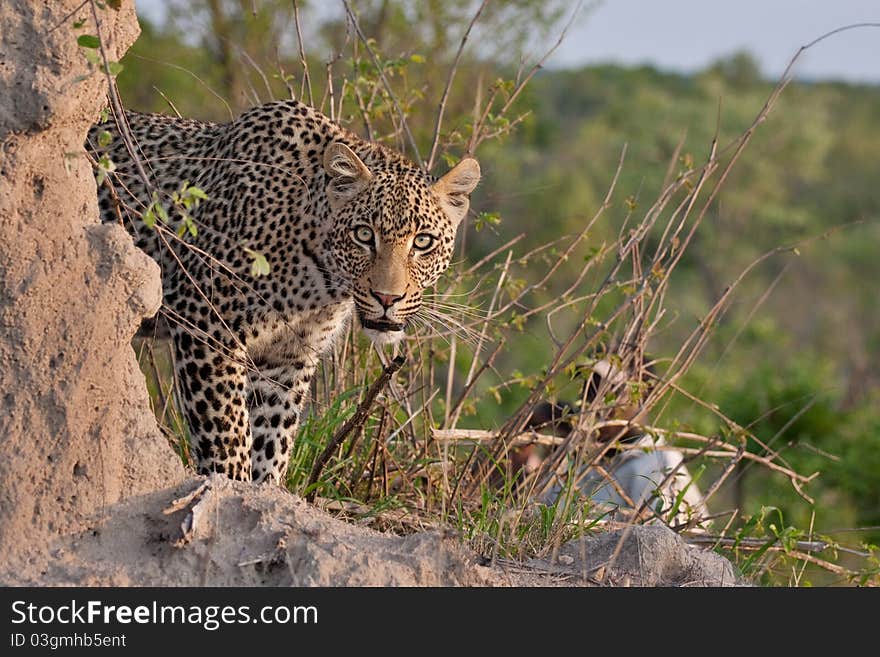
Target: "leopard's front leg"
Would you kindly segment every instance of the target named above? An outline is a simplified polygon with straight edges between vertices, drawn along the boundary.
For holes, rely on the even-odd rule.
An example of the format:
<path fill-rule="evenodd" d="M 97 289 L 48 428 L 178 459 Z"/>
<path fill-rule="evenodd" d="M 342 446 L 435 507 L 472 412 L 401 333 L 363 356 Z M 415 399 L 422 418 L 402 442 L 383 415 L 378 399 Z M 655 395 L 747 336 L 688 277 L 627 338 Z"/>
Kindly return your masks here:
<path fill-rule="evenodd" d="M 191 446 L 196 458 L 197 471 L 201 474 L 222 473 L 233 479 L 249 481 L 251 477 L 251 437 L 245 397 L 247 378 L 247 361 L 243 351 L 233 343 L 223 344 L 206 336 L 202 338 L 186 329 L 177 327 L 172 332 L 176 356 L 175 368 L 185 414 L 189 425 Z"/>
<path fill-rule="evenodd" d="M 258 368 L 258 373 L 250 373 L 247 400 L 253 440 L 251 446 L 251 469 L 253 482 L 269 481 L 283 486 L 285 480 L 292 448 L 299 424 L 301 413 L 309 392 L 309 385 L 317 364 L 314 359 L 302 358 L 280 365 Z"/>

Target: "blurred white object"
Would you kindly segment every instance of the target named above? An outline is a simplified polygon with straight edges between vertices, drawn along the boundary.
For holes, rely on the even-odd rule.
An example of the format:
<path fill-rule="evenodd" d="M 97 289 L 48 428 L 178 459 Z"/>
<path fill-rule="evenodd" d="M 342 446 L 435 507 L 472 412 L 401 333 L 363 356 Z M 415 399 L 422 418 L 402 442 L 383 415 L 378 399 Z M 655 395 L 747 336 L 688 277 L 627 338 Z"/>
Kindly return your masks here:
<path fill-rule="evenodd" d="M 643 436 L 626 444 L 627 448 L 599 461 L 598 468 L 584 468 L 574 484 L 578 492 L 590 499 L 593 509 L 614 519 L 624 519 L 645 503 L 666 524 L 673 527 L 683 525 L 694 519 L 693 529 L 697 529 L 708 524 L 700 520 L 709 516 L 703 495 L 683 461 L 682 452 L 666 448 L 666 442 L 661 438 Z M 557 471 L 557 480 L 542 500 L 546 504 L 553 504 L 566 488 L 564 471 Z M 657 524 L 658 518 L 654 517 L 643 524 Z M 678 507 L 672 512 L 680 495 Z"/>
<path fill-rule="evenodd" d="M 683 454 L 676 450 L 655 448 L 667 446 L 663 439 L 643 436 L 627 445 L 629 449 L 619 452 L 609 459 L 603 459 L 599 464 L 614 480 L 617 486 L 601 473 L 592 468 L 577 484 L 578 489 L 590 498 L 594 504 L 616 516 L 618 509 L 631 509 L 630 500 L 638 509 L 645 502 L 670 526 L 683 525 L 692 519 L 705 518 L 708 514 L 704 498 L 687 467 L 683 463 Z M 681 499 L 675 513 L 670 515 L 680 495 Z M 621 491 L 625 494 L 629 501 L 621 495 Z"/>
<path fill-rule="evenodd" d="M 584 467 L 573 484 L 582 495 L 589 497 L 596 510 L 608 513 L 608 517 L 622 519 L 644 505 L 654 511 L 669 526 L 685 525 L 695 519 L 697 529 L 708 524 L 700 520 L 709 516 L 705 500 L 686 466 L 681 452 L 669 448 L 663 438 L 640 434 L 636 429 L 621 431 L 620 427 L 613 426 L 599 431 L 596 437 L 600 444 L 616 439 L 620 448 L 614 448 L 593 467 Z M 592 403 L 602 391 L 606 397 L 627 400 L 626 385 L 633 379 L 643 380 L 642 376 L 628 375 L 608 359 L 602 359 L 593 364 L 590 377 L 585 384 L 584 398 Z M 643 412 L 634 404 L 623 401 L 611 402 L 609 413 L 601 413 L 597 419 L 623 419 L 636 423 L 642 421 Z M 554 502 L 563 491 L 567 472 L 564 468 L 557 471 L 557 481 L 543 500 L 546 504 Z M 647 524 L 659 522 L 655 516 Z M 647 367 L 643 360 L 641 367 Z"/>

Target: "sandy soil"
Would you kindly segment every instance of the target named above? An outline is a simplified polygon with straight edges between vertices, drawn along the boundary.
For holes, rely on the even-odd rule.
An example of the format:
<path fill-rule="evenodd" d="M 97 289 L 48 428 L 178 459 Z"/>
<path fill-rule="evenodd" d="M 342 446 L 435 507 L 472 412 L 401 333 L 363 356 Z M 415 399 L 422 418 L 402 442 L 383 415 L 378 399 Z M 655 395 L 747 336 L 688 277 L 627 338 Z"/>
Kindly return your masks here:
<path fill-rule="evenodd" d="M 717 555 L 686 545 L 677 535 L 663 527 L 636 527 L 625 536 L 619 530 L 564 545 L 554 563 L 536 560 L 525 563 L 502 561 L 491 565 L 463 546 L 456 535 L 430 531 L 398 537 L 339 520 L 281 489 L 269 485 L 253 486 L 217 476 L 207 479 L 194 477 L 175 488 L 133 498 L 104 510 L 86 530 L 54 539 L 46 550 L 35 550 L 0 569 L 0 583 L 20 585 L 316 586 L 533 586 L 576 585 L 647 586 L 735 585 L 737 581 L 730 563 Z"/>

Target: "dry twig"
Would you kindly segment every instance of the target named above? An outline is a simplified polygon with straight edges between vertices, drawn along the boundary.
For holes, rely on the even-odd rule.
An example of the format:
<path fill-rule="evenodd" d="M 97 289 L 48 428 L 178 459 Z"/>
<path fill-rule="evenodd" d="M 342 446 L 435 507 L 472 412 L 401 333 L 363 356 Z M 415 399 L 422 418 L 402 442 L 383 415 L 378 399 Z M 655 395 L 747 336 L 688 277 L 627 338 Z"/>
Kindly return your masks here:
<path fill-rule="evenodd" d="M 377 395 L 387 385 L 391 378 L 403 365 L 405 361 L 404 356 L 397 356 L 385 367 L 381 375 L 371 386 L 358 406 L 353 416 L 341 426 L 315 462 L 307 486 L 306 500 L 313 501 L 317 490 L 315 486 L 320 476 L 322 469 L 333 453 L 354 429 L 362 425 L 366 420 Z"/>

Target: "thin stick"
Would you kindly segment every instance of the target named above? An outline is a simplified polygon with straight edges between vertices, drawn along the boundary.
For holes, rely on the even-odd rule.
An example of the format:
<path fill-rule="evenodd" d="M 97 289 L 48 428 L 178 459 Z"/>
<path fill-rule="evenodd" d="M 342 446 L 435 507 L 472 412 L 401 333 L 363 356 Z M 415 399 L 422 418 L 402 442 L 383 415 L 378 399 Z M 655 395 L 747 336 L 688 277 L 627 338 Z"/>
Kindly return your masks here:
<path fill-rule="evenodd" d="M 401 126 L 410 144 L 416 162 L 420 168 L 424 169 L 424 163 L 419 153 L 418 146 L 406 120 L 406 116 L 399 104 L 397 99 L 391 88 L 378 57 L 370 46 L 348 1 L 349 0 L 342 0 L 344 6 L 351 22 L 365 49 L 369 55 L 376 69 L 381 81 L 393 104 L 401 122 Z"/>
<path fill-rule="evenodd" d="M 294 20 L 297 37 L 299 55 L 301 64 L 303 68 L 303 75 L 301 83 L 300 96 L 298 100 L 302 100 L 307 90 L 308 94 L 308 104 L 313 106 L 313 97 L 309 69 L 305 53 L 299 14 L 299 8 L 297 0 L 293 0 Z"/>
<path fill-rule="evenodd" d="M 451 424 L 455 425 L 458 419 L 460 410 L 470 391 L 484 372 L 491 367 L 496 357 L 506 342 L 506 338 L 502 338 L 494 350 L 480 368 L 471 376 L 469 376 L 464 388 L 453 406 L 452 413 L 453 419 Z M 476 363 L 476 359 L 472 362 Z"/>
<path fill-rule="evenodd" d="M 267 94 L 268 102 L 272 100 L 274 96 L 272 89 L 267 76 L 260 66 L 258 65 L 244 48 L 236 45 L 236 47 L 240 55 L 257 73 L 261 78 L 264 84 Z M 251 85 L 252 92 L 258 101 L 262 102 L 253 86 Z"/>
<path fill-rule="evenodd" d="M 454 428 L 458 421 L 460 415 L 461 405 L 469 392 L 475 381 L 474 377 L 482 345 L 485 339 L 491 317 L 508 272 L 512 255 L 512 250 L 507 256 L 504 267 L 498 279 L 494 293 L 490 303 L 488 313 L 481 330 L 478 341 L 474 348 L 473 359 L 465 381 L 464 391 L 455 405 L 454 410 L 451 414 L 451 420 L 446 423 L 446 428 Z M 504 341 L 500 341 L 481 373 L 486 367 L 491 366 L 491 362 L 502 346 Z M 454 369 L 454 361 L 450 359 L 450 367 Z"/>
<path fill-rule="evenodd" d="M 128 56 L 145 61 L 157 64 L 178 70 L 188 74 L 201 84 L 205 89 L 219 100 L 225 107 L 229 115 L 230 121 L 234 120 L 235 116 L 233 111 L 227 100 L 218 92 L 209 85 L 205 81 L 192 71 L 182 66 L 172 63 L 136 54 L 132 54 Z"/>
<path fill-rule="evenodd" d="M 745 450 L 745 446 L 743 443 L 729 462 L 721 474 L 712 485 L 703 498 L 704 503 L 708 503 L 708 500 L 719 490 L 721 486 L 741 460 L 744 456 Z"/>
<path fill-rule="evenodd" d="M 167 95 L 163 92 L 157 87 L 153 85 L 153 89 L 164 99 L 171 109 L 175 114 L 177 118 L 183 118 L 181 114 L 177 108 Z"/>
<path fill-rule="evenodd" d="M 96 37 L 98 38 L 104 73 L 107 80 L 108 94 L 116 119 L 119 132 L 141 178 L 148 190 L 153 190 L 152 183 L 147 175 L 142 163 L 136 152 L 136 148 L 125 118 L 125 113 L 117 94 L 112 74 L 110 73 L 109 62 L 101 32 L 100 22 L 98 17 L 97 10 L 94 0 L 90 0 L 91 13 L 95 22 Z"/>
<path fill-rule="evenodd" d="M 353 416 L 340 427 L 327 446 L 315 462 L 307 485 L 307 489 L 312 487 L 317 482 L 323 468 L 333 453 L 355 428 L 360 427 L 366 420 L 377 395 L 387 384 L 391 378 L 403 365 L 405 361 L 404 356 L 398 355 L 384 369 L 381 375 L 371 386 L 358 406 Z M 306 500 L 310 502 L 314 500 L 317 488 L 315 486 L 306 496 Z"/>
<path fill-rule="evenodd" d="M 62 25 L 70 18 L 78 12 L 87 4 L 91 1 L 89 0 L 83 0 L 79 5 L 67 14 L 54 26 L 46 32 L 46 35 L 53 33 L 57 29 Z"/>
<path fill-rule="evenodd" d="M 426 171 L 430 172 L 433 167 L 439 143 L 439 138 L 443 119 L 449 94 L 467 41 L 472 29 L 485 8 L 488 4 L 489 0 L 483 0 L 467 27 L 463 35 L 458 49 L 452 65 L 450 68 L 446 83 L 438 108 L 431 147 L 426 167 Z"/>
<path fill-rule="evenodd" d="M 461 429 L 433 429 L 433 440 L 440 442 L 461 442 L 479 444 L 495 441 L 504 436 L 504 431 L 471 430 Z M 669 445 L 653 445 L 651 449 L 657 451 L 677 451 L 683 454 L 716 458 L 729 458 L 737 454 L 731 447 L 723 444 L 717 444 L 718 449 L 692 448 Z M 524 432 L 510 438 L 505 444 L 512 445 L 524 445 L 535 444 L 551 446 L 566 445 L 571 439 L 528 432 Z M 809 483 L 821 473 L 815 472 L 808 476 L 799 474 L 774 462 L 767 457 L 744 451 L 742 457 L 760 463 L 770 469 L 784 474 L 794 481 Z M 621 444 L 615 446 L 619 451 L 644 450 L 644 446 Z M 626 421 L 609 421 L 595 424 L 595 428 L 606 426 L 626 426 Z M 680 434 L 673 431 L 667 432 L 654 428 L 650 429 L 659 433 Z M 710 445 L 713 441 L 709 438 L 701 437 Z M 614 445 L 614 441 L 609 441 L 608 446 Z"/>
<path fill-rule="evenodd" d="M 767 543 L 770 537 L 744 538 L 738 539 L 720 536 L 701 534 L 699 535 L 687 536 L 683 537 L 687 543 L 695 545 L 707 545 L 718 546 L 748 550 L 755 550 L 763 548 Z M 805 552 L 823 552 L 831 546 L 828 542 L 815 540 L 811 541 L 797 540 L 794 545 L 797 550 Z M 781 543 L 777 540 L 769 549 L 782 549 Z"/>
<path fill-rule="evenodd" d="M 579 13 L 583 3 L 579 2 L 568 21 L 561 31 L 557 41 L 541 58 L 538 62 L 534 64 L 528 73 L 523 77 L 519 74 L 517 75 L 518 81 L 515 87 L 499 111 L 498 115 L 505 114 L 535 74 L 541 69 L 552 54 L 558 49 L 565 39 L 570 28 Z M 467 154 L 473 154 L 477 147 L 487 136 L 482 133 L 495 99 L 495 95 L 493 94 L 479 119 L 475 124 L 467 148 Z"/>

